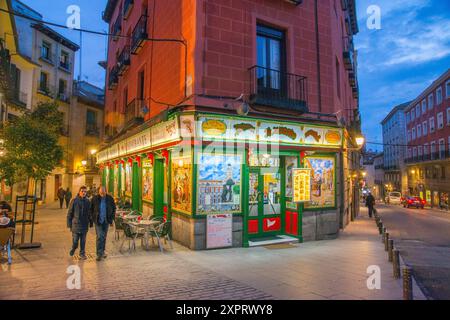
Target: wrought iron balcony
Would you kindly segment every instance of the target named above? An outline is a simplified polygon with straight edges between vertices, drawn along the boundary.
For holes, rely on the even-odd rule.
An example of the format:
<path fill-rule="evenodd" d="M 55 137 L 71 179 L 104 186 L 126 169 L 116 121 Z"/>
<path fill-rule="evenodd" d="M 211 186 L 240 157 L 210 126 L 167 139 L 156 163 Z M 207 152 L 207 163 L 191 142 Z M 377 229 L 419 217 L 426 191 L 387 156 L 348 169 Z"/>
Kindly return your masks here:
<path fill-rule="evenodd" d="M 430 161 L 434 161 L 450 159 L 450 150 L 448 151 L 442 150 L 439 152 L 440 151 L 429 153 L 422 155 L 413 156 L 405 159 L 405 163 L 408 164 L 422 162 Z"/>
<path fill-rule="evenodd" d="M 10 53 L 2 39 L 0 39 L 0 88 L 3 91 L 8 93 L 10 90 L 11 83 L 10 70 L 11 67 L 10 62 L 11 58 Z"/>
<path fill-rule="evenodd" d="M 134 4 L 134 0 L 125 0 L 124 2 L 123 15 L 123 19 L 126 20 L 131 12 Z"/>
<path fill-rule="evenodd" d="M 125 46 L 119 55 L 117 64 L 118 68 L 118 74 L 119 76 L 123 75 L 130 65 L 131 61 L 131 55 L 130 46 Z"/>
<path fill-rule="evenodd" d="M 148 38 L 147 27 L 147 17 L 146 15 L 142 15 L 136 25 L 132 33 L 131 46 L 131 53 L 133 54 L 137 54 L 143 46 L 143 42 Z"/>
<path fill-rule="evenodd" d="M 91 124 L 87 124 L 86 127 L 86 135 L 90 136 L 94 136 L 98 137 L 100 135 L 100 131 L 97 125 Z"/>
<path fill-rule="evenodd" d="M 343 45 L 344 49 L 343 54 L 344 65 L 345 69 L 350 71 L 355 69 L 354 68 L 354 48 L 353 39 L 350 37 L 343 37 Z"/>
<path fill-rule="evenodd" d="M 136 124 L 140 124 L 144 121 L 144 116 L 143 109 L 145 105 L 145 101 L 144 100 L 134 99 L 132 102 L 127 105 L 125 115 L 125 129 L 127 129 Z"/>
<path fill-rule="evenodd" d="M 250 103 L 282 109 L 295 110 L 293 111 L 305 112 L 308 110 L 307 103 L 307 77 L 283 72 L 258 66 L 254 66 L 249 69 L 250 75 Z"/>
<path fill-rule="evenodd" d="M 51 98 L 54 98 L 56 93 L 55 87 L 53 86 L 48 85 L 47 83 L 41 82 L 39 84 L 38 91 L 39 93 L 47 96 Z"/>
<path fill-rule="evenodd" d="M 113 24 L 111 32 L 113 36 L 113 40 L 116 41 L 118 40 L 118 34 L 119 36 L 122 30 L 122 15 L 120 14 L 117 18 L 114 24 Z"/>
<path fill-rule="evenodd" d="M 68 62 L 60 61 L 59 64 L 59 68 L 67 72 L 70 72 L 71 68 L 70 67 L 70 63 Z"/>
<path fill-rule="evenodd" d="M 108 83 L 108 88 L 111 90 L 116 88 L 118 84 L 118 66 L 116 65 L 110 70 L 109 74 Z"/>
<path fill-rule="evenodd" d="M 47 49 L 48 50 L 44 50 L 44 47 L 40 46 L 39 49 L 40 54 L 39 59 L 48 63 L 52 65 L 54 65 L 55 57 L 52 53 L 52 52 Z"/>

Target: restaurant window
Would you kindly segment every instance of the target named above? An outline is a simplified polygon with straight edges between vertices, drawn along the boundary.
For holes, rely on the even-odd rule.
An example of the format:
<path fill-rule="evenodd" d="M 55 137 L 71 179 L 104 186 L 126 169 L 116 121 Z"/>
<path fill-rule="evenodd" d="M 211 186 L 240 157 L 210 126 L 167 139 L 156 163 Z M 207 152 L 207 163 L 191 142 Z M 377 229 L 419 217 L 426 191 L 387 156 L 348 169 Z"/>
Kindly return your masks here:
<path fill-rule="evenodd" d="M 282 85 L 281 80 L 282 82 L 281 74 L 285 69 L 286 64 L 285 57 L 285 35 L 283 31 L 259 24 L 257 26 L 257 56 L 258 72 L 257 76 L 258 82 L 258 87 L 269 90 L 280 90 Z"/>
<path fill-rule="evenodd" d="M 420 158 L 423 154 L 423 148 L 424 147 L 420 146 L 418 148 L 418 155 Z"/>

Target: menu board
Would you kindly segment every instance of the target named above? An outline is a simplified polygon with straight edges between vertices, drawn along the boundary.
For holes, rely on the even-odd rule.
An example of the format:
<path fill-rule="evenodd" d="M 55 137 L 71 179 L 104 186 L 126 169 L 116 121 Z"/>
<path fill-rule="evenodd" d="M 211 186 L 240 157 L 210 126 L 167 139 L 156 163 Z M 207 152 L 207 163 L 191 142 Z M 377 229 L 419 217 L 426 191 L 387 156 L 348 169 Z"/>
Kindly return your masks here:
<path fill-rule="evenodd" d="M 207 249 L 219 248 L 230 247 L 232 246 L 232 214 L 219 214 L 215 215 L 207 215 L 207 230 L 206 245 Z"/>
<path fill-rule="evenodd" d="M 292 182 L 293 180 L 293 202 L 307 202 L 311 201 L 311 169 L 307 168 L 294 168 L 292 172 L 293 177 Z"/>

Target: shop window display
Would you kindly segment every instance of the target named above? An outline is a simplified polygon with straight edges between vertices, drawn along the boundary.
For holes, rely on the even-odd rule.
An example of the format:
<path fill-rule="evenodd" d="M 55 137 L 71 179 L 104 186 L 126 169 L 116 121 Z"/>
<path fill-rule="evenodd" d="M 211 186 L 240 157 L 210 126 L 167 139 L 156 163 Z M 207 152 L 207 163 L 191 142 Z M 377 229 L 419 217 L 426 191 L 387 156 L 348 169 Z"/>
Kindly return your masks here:
<path fill-rule="evenodd" d="M 126 195 L 131 197 L 132 193 L 132 167 L 128 162 L 125 166 L 125 193 Z"/>
<path fill-rule="evenodd" d="M 142 162 L 142 184 L 143 200 L 146 201 L 153 202 L 153 167 L 149 159 Z"/>
<path fill-rule="evenodd" d="M 119 176 L 118 178 L 119 170 L 117 165 L 115 165 L 114 168 L 114 194 L 113 192 L 114 197 L 118 197 L 119 195 L 118 190 L 119 184 L 118 185 Z"/>
<path fill-rule="evenodd" d="M 192 191 L 191 193 L 192 179 L 192 163 L 190 155 L 189 157 L 177 158 L 172 159 L 172 195 L 171 199 L 172 205 L 172 209 L 178 211 L 190 214 L 192 206 L 191 199 Z"/>
<path fill-rule="evenodd" d="M 311 202 L 305 202 L 305 208 L 311 209 L 322 208 L 335 207 L 336 203 L 335 194 L 335 158 L 331 156 L 328 157 L 324 156 L 319 156 L 315 157 L 309 157 L 305 158 L 305 166 L 311 169 L 312 180 L 311 195 Z"/>
<path fill-rule="evenodd" d="M 297 208 L 297 204 L 293 202 L 292 203 L 293 193 L 293 169 L 298 167 L 297 164 L 297 157 L 289 156 L 285 158 L 286 174 L 286 195 L 285 193 L 286 201 L 286 206 L 287 208 L 296 210 Z"/>
<path fill-rule="evenodd" d="M 217 155 L 201 154 L 198 166 L 197 201 L 197 214 L 204 214 L 222 212 L 241 212 L 241 173 L 242 157 L 239 155 L 231 155 L 221 154 Z"/>

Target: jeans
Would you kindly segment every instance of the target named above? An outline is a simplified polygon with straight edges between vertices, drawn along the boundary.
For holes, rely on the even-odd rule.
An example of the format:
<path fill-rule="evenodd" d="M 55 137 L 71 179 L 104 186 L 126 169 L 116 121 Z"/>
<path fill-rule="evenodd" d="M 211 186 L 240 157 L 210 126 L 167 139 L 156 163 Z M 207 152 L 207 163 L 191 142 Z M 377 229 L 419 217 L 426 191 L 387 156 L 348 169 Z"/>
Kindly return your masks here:
<path fill-rule="evenodd" d="M 66 206 L 67 209 L 69 206 L 69 204 L 71 199 L 66 198 L 65 200 Z"/>
<path fill-rule="evenodd" d="M 97 236 L 96 245 L 97 257 L 102 257 L 104 254 L 106 242 L 107 234 L 109 226 L 105 221 L 103 224 L 95 224 L 96 232 Z"/>
<path fill-rule="evenodd" d="M 371 218 L 372 216 L 374 207 L 369 205 L 368 208 L 369 217 Z"/>
<path fill-rule="evenodd" d="M 60 204 L 60 209 L 62 209 L 63 208 L 64 198 L 59 198 Z"/>
<path fill-rule="evenodd" d="M 78 247 L 78 242 L 80 242 L 80 255 L 85 255 L 85 248 L 87 232 L 83 232 L 85 233 L 72 233 L 73 239 L 72 251 L 75 251 Z"/>

